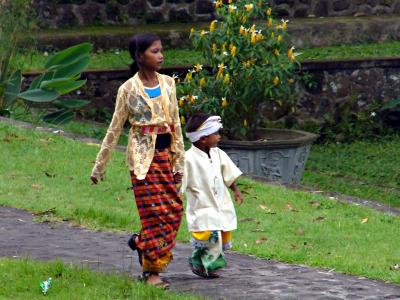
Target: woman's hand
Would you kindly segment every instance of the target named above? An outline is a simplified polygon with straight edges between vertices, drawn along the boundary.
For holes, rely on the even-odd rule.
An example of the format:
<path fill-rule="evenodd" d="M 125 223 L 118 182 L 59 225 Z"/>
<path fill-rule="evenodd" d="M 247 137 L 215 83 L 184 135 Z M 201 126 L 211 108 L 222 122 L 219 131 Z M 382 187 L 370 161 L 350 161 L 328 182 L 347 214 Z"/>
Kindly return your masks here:
<path fill-rule="evenodd" d="M 178 172 L 174 174 L 174 180 L 176 184 L 178 184 L 182 183 L 183 173 L 179 172 Z"/>

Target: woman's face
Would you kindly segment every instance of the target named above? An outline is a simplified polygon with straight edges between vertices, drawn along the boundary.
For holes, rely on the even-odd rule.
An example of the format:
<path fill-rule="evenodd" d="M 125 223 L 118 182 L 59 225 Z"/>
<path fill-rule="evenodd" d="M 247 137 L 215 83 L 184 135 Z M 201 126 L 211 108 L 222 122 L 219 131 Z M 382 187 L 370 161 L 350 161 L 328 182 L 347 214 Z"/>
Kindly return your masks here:
<path fill-rule="evenodd" d="M 163 51 L 162 44 L 160 40 L 156 41 L 154 41 L 146 51 L 140 55 L 140 58 L 141 66 L 146 68 L 147 69 L 158 71 L 161 67 L 163 63 L 164 58 L 163 57 Z"/>

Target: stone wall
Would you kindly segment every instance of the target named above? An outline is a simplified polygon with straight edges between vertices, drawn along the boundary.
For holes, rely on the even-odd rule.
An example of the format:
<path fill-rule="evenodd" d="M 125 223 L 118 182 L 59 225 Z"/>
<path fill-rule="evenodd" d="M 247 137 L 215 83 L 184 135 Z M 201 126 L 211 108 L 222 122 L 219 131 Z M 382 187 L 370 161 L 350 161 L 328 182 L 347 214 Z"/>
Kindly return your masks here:
<path fill-rule="evenodd" d="M 314 84 L 311 88 L 304 86 L 300 89 L 297 111 L 291 118 L 298 124 L 303 124 L 307 122 L 323 125 L 327 114 L 336 119 L 341 114 L 345 105 L 352 102 L 350 109 L 355 112 L 363 109 L 373 102 L 380 103 L 396 98 L 400 95 L 400 58 L 393 59 L 333 61 L 307 62 L 302 64 L 302 71 L 309 73 Z M 114 70 L 110 71 L 91 71 L 83 74 L 88 80 L 87 84 L 78 92 L 76 96 L 92 100 L 92 104 L 85 110 L 87 114 L 100 120 L 106 115 L 110 116 L 114 108 L 115 97 L 119 86 L 130 77 L 128 70 Z M 285 121 L 286 115 L 278 111 L 274 111 L 269 107 L 265 106 L 260 112 L 261 116 L 269 120 Z M 187 68 L 166 68 L 161 72 L 168 74 L 176 73 L 183 77 Z M 32 75 L 27 78 L 32 79 Z"/>
<path fill-rule="evenodd" d="M 107 24 L 134 24 L 169 22 L 186 22 L 208 20 L 212 17 L 213 5 L 211 0 L 34 0 L 34 6 L 38 14 L 38 20 L 41 27 L 48 27 L 52 28 L 82 25 Z M 301 17 L 356 16 L 362 16 L 400 14 L 400 0 L 273 0 L 274 10 L 278 17 Z"/>

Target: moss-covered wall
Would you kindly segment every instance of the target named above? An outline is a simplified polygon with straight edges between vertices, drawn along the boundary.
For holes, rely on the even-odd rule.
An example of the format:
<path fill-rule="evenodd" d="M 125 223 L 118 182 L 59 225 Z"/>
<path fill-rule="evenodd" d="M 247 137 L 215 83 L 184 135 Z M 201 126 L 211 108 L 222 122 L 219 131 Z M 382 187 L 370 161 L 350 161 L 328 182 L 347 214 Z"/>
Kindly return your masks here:
<path fill-rule="evenodd" d="M 212 18 L 213 8 L 212 0 L 34 0 L 34 6 L 38 14 L 38 21 L 41 27 L 55 28 L 99 24 L 135 24 L 167 22 L 187 22 L 208 20 Z M 400 14 L 400 0 L 273 0 L 274 10 L 278 17 L 317 17 L 340 16 L 362 16 L 396 14 Z"/>

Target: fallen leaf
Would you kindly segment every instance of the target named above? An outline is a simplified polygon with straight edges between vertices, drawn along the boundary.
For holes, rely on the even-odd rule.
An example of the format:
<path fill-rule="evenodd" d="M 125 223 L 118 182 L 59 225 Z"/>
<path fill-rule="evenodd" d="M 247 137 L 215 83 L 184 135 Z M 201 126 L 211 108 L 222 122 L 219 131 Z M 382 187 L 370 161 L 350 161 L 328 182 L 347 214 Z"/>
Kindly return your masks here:
<path fill-rule="evenodd" d="M 37 184 L 32 184 L 31 188 L 32 187 L 34 189 L 40 189 L 43 187 L 41 185 Z"/>
<path fill-rule="evenodd" d="M 116 200 L 120 202 L 124 200 L 125 197 L 121 195 L 119 196 L 117 196 Z"/>
<path fill-rule="evenodd" d="M 253 230 L 250 231 L 253 232 L 265 232 L 265 230 L 261 228 L 257 228 Z"/>
<path fill-rule="evenodd" d="M 261 244 L 268 240 L 266 237 L 261 237 L 257 240 L 256 241 L 255 243 L 257 244 Z"/>
<path fill-rule="evenodd" d="M 315 207 L 317 207 L 321 205 L 322 204 L 318 201 L 310 201 L 310 204 Z"/>
<path fill-rule="evenodd" d="M 86 144 L 91 146 L 100 147 L 100 145 L 96 143 L 87 142 Z"/>
<path fill-rule="evenodd" d="M 240 222 L 253 222 L 258 221 L 254 218 L 243 218 L 238 221 Z"/>
<path fill-rule="evenodd" d="M 369 219 L 368 218 L 367 216 L 365 219 L 364 217 L 361 221 L 361 224 L 367 223 Z"/>
<path fill-rule="evenodd" d="M 46 172 L 43 173 L 48 177 L 53 178 L 57 176 L 55 174 L 51 174 L 46 171 Z"/>
<path fill-rule="evenodd" d="M 400 270 L 400 264 L 396 264 L 392 266 L 391 265 L 390 270 Z"/>
<path fill-rule="evenodd" d="M 276 212 L 273 212 L 271 209 L 264 205 L 260 204 L 259 207 L 261 209 L 268 214 L 276 214 Z"/>
<path fill-rule="evenodd" d="M 304 229 L 302 228 L 298 228 L 296 232 L 298 235 L 304 235 Z"/>
<path fill-rule="evenodd" d="M 298 246 L 294 244 L 291 244 L 291 249 L 294 250 L 298 249 Z"/>
<path fill-rule="evenodd" d="M 322 221 L 326 220 L 326 217 L 322 216 L 320 216 L 316 218 L 312 221 Z"/>
<path fill-rule="evenodd" d="M 295 209 L 291 204 L 287 203 L 286 205 L 285 203 L 285 208 L 286 210 L 294 212 L 298 212 L 299 211 Z"/>

